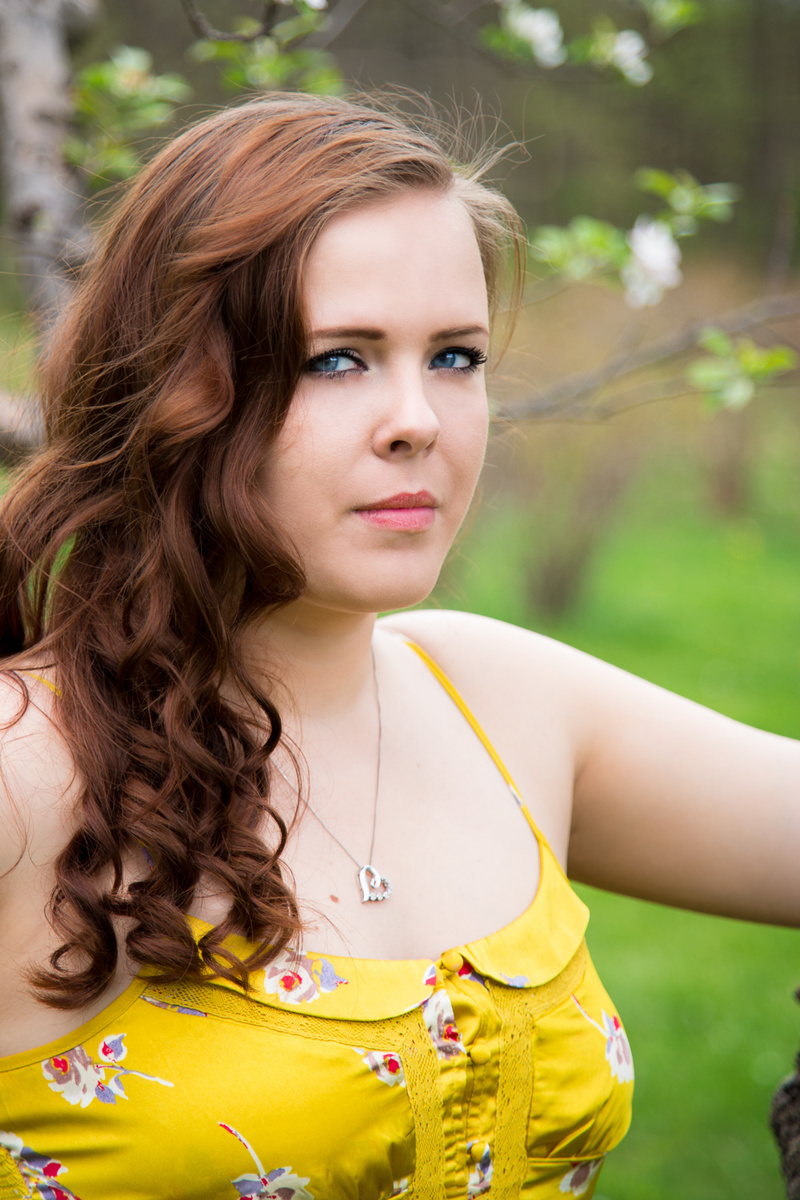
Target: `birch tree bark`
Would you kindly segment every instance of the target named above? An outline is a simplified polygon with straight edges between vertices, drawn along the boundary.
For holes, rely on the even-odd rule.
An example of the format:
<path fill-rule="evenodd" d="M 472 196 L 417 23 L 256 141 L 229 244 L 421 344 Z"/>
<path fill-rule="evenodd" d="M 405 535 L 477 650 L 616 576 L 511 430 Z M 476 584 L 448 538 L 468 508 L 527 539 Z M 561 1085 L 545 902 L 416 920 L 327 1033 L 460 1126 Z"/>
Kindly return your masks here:
<path fill-rule="evenodd" d="M 83 201 L 77 176 L 64 160 L 61 148 L 69 130 L 71 112 L 68 40 L 88 28 L 97 15 L 98 0 L 0 0 L 0 142 L 6 225 L 17 244 L 20 273 L 28 304 L 41 329 L 45 331 L 70 296 L 74 266 L 85 256 L 88 237 L 83 219 Z"/>

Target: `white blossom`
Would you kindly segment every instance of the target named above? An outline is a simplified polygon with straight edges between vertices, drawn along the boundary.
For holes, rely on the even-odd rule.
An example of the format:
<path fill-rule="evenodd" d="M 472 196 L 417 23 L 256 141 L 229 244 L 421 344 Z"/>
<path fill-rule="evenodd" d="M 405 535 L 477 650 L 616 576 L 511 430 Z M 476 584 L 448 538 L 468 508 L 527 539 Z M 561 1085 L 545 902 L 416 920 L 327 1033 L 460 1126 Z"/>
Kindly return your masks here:
<path fill-rule="evenodd" d="M 550 8 L 535 9 L 517 0 L 513 0 L 505 6 L 504 21 L 507 30 L 528 44 L 538 64 L 546 68 L 554 68 L 564 63 L 568 55 L 563 44 L 563 31 L 557 14 Z"/>
<path fill-rule="evenodd" d="M 305 0 L 309 8 L 319 11 L 323 10 L 327 8 L 328 0 Z"/>
<path fill-rule="evenodd" d="M 646 84 L 652 79 L 653 71 L 649 63 L 645 61 L 648 49 L 645 39 L 637 32 L 632 30 L 623 30 L 616 34 L 610 56 L 610 62 L 632 83 L 639 86 Z"/>
<path fill-rule="evenodd" d="M 669 228 L 665 223 L 647 216 L 639 216 L 627 239 L 631 250 L 631 258 L 622 269 L 621 276 L 626 290 L 625 297 L 629 306 L 636 308 L 654 305 L 660 302 L 665 291 L 677 287 L 683 278 L 679 267 L 682 253 Z"/>

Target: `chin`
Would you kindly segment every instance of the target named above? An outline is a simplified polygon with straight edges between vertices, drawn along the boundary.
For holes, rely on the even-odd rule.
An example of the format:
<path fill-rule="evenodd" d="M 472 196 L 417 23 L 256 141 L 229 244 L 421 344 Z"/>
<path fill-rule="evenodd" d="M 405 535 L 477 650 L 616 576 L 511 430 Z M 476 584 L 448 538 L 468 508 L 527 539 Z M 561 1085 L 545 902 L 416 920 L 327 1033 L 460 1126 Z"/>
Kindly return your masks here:
<path fill-rule="evenodd" d="M 349 580 L 347 587 L 317 588 L 312 583 L 305 595 L 309 600 L 315 595 L 321 599 L 324 595 L 324 608 L 337 608 L 344 612 L 363 613 L 379 613 L 409 608 L 424 601 L 431 593 L 438 579 L 439 568 L 434 571 L 407 571 L 385 572 L 378 578 L 365 578 L 356 582 Z"/>

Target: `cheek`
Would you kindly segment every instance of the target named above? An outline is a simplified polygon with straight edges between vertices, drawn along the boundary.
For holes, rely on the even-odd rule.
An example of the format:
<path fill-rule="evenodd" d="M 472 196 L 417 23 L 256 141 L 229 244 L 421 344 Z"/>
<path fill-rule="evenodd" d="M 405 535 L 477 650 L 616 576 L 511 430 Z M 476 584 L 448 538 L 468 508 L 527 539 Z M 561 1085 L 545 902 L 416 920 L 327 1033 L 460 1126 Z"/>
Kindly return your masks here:
<path fill-rule="evenodd" d="M 262 492 L 276 515 L 283 516 L 293 511 L 305 492 L 311 490 L 312 482 L 317 473 L 315 469 L 315 437 L 303 409 L 295 401 L 277 437 L 267 451 L 260 477 Z"/>
<path fill-rule="evenodd" d="M 465 486 L 474 487 L 484 462 L 489 427 L 488 408 L 484 403 L 468 419 L 458 422 L 451 430 L 451 455 L 458 468 L 459 475 Z"/>

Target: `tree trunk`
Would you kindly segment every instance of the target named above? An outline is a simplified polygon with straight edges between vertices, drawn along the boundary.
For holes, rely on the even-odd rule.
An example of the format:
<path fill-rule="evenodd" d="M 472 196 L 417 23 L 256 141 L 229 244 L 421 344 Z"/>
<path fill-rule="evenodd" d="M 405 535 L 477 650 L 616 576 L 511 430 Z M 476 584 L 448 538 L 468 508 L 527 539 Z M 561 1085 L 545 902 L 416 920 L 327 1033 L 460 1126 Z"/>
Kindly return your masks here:
<path fill-rule="evenodd" d="M 46 331 L 71 294 L 75 266 L 85 258 L 88 237 L 83 220 L 83 203 L 77 176 L 64 161 L 62 148 L 70 127 L 71 112 L 68 38 L 73 31 L 88 27 L 96 13 L 96 0 L 0 0 L 0 130 L 6 222 L 17 244 L 20 271 L 29 306 L 40 328 Z"/>

